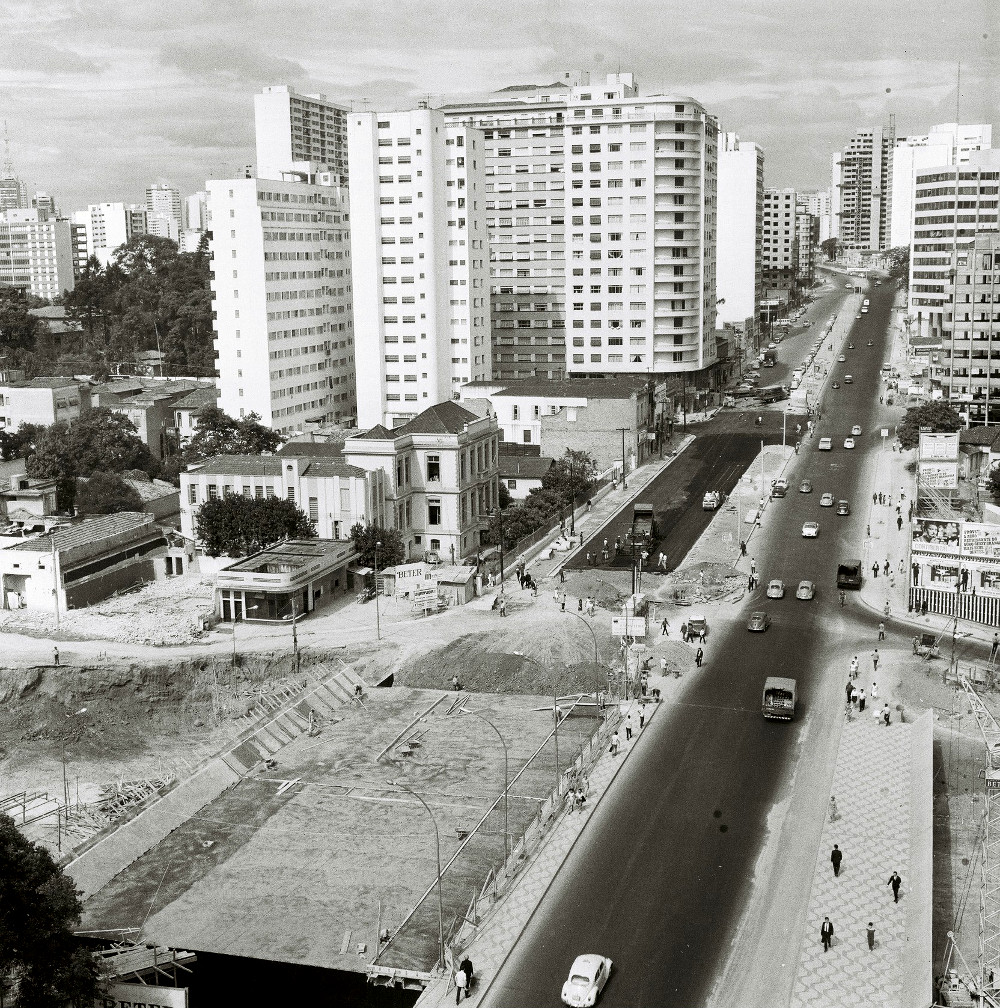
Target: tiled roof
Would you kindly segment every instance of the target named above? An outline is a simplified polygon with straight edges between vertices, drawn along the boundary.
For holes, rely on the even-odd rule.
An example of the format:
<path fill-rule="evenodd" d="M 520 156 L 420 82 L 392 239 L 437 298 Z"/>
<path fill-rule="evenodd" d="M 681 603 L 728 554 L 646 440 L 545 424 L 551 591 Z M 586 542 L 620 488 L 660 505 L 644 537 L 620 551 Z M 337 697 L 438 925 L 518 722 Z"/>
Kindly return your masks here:
<path fill-rule="evenodd" d="M 648 385 L 647 379 L 622 377 L 615 379 L 566 379 L 562 380 L 528 379 L 506 383 L 503 389 L 493 394 L 497 396 L 512 397 L 582 398 L 607 399 L 628 399 L 644 390 Z"/>
<path fill-rule="evenodd" d="M 144 503 L 155 500 L 159 500 L 179 493 L 179 489 L 172 484 L 161 480 L 145 480 L 123 477 L 124 481 L 137 492 Z"/>
<path fill-rule="evenodd" d="M 393 438 L 414 434 L 461 433 L 467 425 L 481 418 L 456 402 L 448 400 L 430 407 L 403 426 L 393 430 L 389 436 Z"/>
<path fill-rule="evenodd" d="M 559 88 L 568 89 L 568 86 L 560 82 L 544 85 L 527 84 L 513 85 L 498 89 L 497 93 L 520 92 L 530 91 L 551 90 Z"/>
<path fill-rule="evenodd" d="M 366 471 L 358 467 L 339 462 L 321 460 L 317 461 L 309 461 L 303 475 L 315 478 L 346 477 L 360 478 L 366 476 Z"/>
<path fill-rule="evenodd" d="M 276 451 L 279 456 L 317 459 L 321 458 L 339 460 L 343 460 L 343 443 L 334 441 L 328 442 L 322 442 L 292 441 L 285 444 Z"/>
<path fill-rule="evenodd" d="M 218 400 L 218 392 L 216 388 L 212 387 L 202 387 L 189 392 L 186 396 L 174 404 L 174 408 L 181 409 L 200 408 L 206 406 L 215 406 Z"/>
<path fill-rule="evenodd" d="M 275 456 L 254 455 L 246 454 L 244 455 L 221 455 L 212 457 L 190 467 L 188 471 L 213 475 L 276 476 L 282 473 L 282 461 Z"/>
<path fill-rule="evenodd" d="M 499 467 L 499 477 L 505 479 L 516 478 L 541 480 L 552 466 L 554 461 L 551 457 L 539 456 L 534 457 L 524 456 L 509 456 L 501 454 L 498 459 Z"/>
<path fill-rule="evenodd" d="M 71 377 L 38 377 L 31 379 L 25 379 L 0 383 L 0 385 L 10 388 L 50 388 L 54 389 L 61 388 L 81 384 Z"/>
<path fill-rule="evenodd" d="M 33 539 L 5 548 L 48 552 L 52 550 L 62 551 L 92 543 L 97 543 L 113 536 L 152 524 L 151 516 L 143 513 L 133 512 L 123 512 L 118 514 L 89 518 L 72 527 L 38 539 Z"/>
<path fill-rule="evenodd" d="M 990 447 L 996 445 L 1000 448 L 1000 427 L 986 426 L 979 426 L 967 429 L 960 430 L 960 444 Z"/>
<path fill-rule="evenodd" d="M 35 308 L 29 309 L 29 314 L 37 318 L 50 319 L 62 319 L 66 317 L 66 308 L 62 305 L 48 305 Z"/>
<path fill-rule="evenodd" d="M 396 437 L 396 432 L 391 432 L 382 425 L 378 424 L 366 432 L 353 436 L 359 440 L 392 440 Z"/>

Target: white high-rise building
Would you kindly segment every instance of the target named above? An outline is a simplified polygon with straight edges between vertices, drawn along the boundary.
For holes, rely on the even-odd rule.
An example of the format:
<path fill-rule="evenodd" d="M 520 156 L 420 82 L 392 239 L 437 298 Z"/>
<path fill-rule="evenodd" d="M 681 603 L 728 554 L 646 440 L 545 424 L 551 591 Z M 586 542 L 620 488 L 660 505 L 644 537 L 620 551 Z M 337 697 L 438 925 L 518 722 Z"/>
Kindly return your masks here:
<path fill-rule="evenodd" d="M 53 299 L 74 288 L 73 252 L 70 220 L 51 218 L 35 209 L 11 209 L 0 212 L 0 284 L 16 287 L 36 297 Z"/>
<path fill-rule="evenodd" d="M 182 206 L 180 192 L 175 188 L 165 184 L 153 184 L 147 187 L 145 192 L 146 226 L 147 233 L 175 241 L 179 241 L 182 224 L 181 212 Z"/>
<path fill-rule="evenodd" d="M 198 191 L 188 196 L 184 201 L 185 209 L 185 215 L 184 228 L 194 230 L 203 231 L 208 229 L 208 191 Z"/>
<path fill-rule="evenodd" d="M 860 131 L 851 138 L 844 150 L 833 154 L 831 168 L 831 198 L 834 227 L 833 237 L 838 238 L 844 249 L 865 252 L 884 250 L 889 247 L 889 228 L 891 213 L 891 184 L 896 135 L 894 122 L 891 118 L 878 135 L 873 131 Z"/>
<path fill-rule="evenodd" d="M 350 114 L 348 124 L 355 351 L 359 387 L 358 418 L 361 427 L 402 425 L 433 404 L 453 398 L 462 384 L 492 377 L 487 231 L 484 192 L 484 142 L 482 131 L 448 120 L 441 111 L 421 108 L 403 112 Z"/>
<path fill-rule="evenodd" d="M 303 182 L 298 172 L 283 179 L 247 178 L 207 182 L 212 229 L 211 249 L 214 269 L 212 285 L 221 408 L 235 418 L 256 412 L 265 424 L 288 434 L 311 422 L 351 423 L 356 415 L 355 380 L 351 309 L 350 243 L 346 192 L 334 184 L 334 175 L 315 171 Z"/>
<path fill-rule="evenodd" d="M 988 124 L 966 125 L 945 123 L 932 126 L 927 135 L 898 138 L 893 157 L 890 247 L 910 246 L 912 239 L 912 224 L 915 176 L 917 172 L 929 168 L 967 163 L 972 152 L 992 148 L 992 126 Z"/>
<path fill-rule="evenodd" d="M 762 245 L 760 224 L 762 219 L 764 195 L 764 153 L 756 143 L 741 141 L 736 133 L 720 133 L 718 155 L 718 186 L 717 273 L 716 290 L 718 297 L 717 327 L 722 328 L 726 323 L 741 324 L 758 319 L 762 294 Z"/>
<path fill-rule="evenodd" d="M 797 193 L 798 205 L 818 220 L 818 241 L 820 245 L 833 236 L 832 212 L 830 194 L 828 190 L 805 192 L 800 191 Z"/>
<path fill-rule="evenodd" d="M 763 281 L 766 295 L 782 291 L 791 292 L 795 285 L 799 267 L 798 233 L 797 226 L 797 192 L 793 189 L 767 189 L 764 193 L 762 229 Z"/>
<path fill-rule="evenodd" d="M 146 208 L 120 203 L 91 204 L 86 211 L 75 212 L 72 219 L 75 226 L 86 231 L 86 259 L 93 255 L 106 267 L 117 248 L 128 241 L 132 236 L 146 232 Z M 82 237 L 76 242 L 78 266 L 83 244 Z"/>
<path fill-rule="evenodd" d="M 491 259 L 494 378 L 641 375 L 706 372 L 716 363 L 717 123 L 695 99 L 681 95 L 640 96 L 632 73 L 617 73 L 591 83 L 589 74 L 577 70 L 548 85 L 517 85 L 477 99 L 443 107 L 450 120 L 483 128 L 486 142 L 486 203 Z"/>
<path fill-rule="evenodd" d="M 257 175 L 261 177 L 280 177 L 281 173 L 291 171 L 296 163 L 307 162 L 323 166 L 332 175 L 337 185 L 346 185 L 348 169 L 346 117 L 349 111 L 347 107 L 330 101 L 323 94 L 301 94 L 285 85 L 266 86 L 255 98 L 255 116 Z"/>

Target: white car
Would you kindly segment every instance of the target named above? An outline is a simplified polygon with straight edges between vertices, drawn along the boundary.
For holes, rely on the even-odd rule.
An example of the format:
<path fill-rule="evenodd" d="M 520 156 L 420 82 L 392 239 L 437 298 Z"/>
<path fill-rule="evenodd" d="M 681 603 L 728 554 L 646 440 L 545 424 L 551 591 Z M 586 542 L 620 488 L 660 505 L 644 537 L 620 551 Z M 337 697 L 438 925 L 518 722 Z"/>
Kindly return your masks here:
<path fill-rule="evenodd" d="M 808 521 L 803 524 L 802 529 L 802 537 L 816 537 L 819 535 L 820 525 L 816 522 Z"/>
<path fill-rule="evenodd" d="M 834 497 L 832 493 L 823 493 L 819 501 L 820 506 L 827 507 L 833 506 L 834 502 Z"/>
<path fill-rule="evenodd" d="M 783 581 L 779 579 L 774 579 L 769 582 L 766 591 L 767 598 L 783 598 L 785 593 L 785 587 Z"/>
<path fill-rule="evenodd" d="M 819 440 L 818 446 L 818 450 L 824 450 L 828 451 L 832 450 L 832 439 L 828 437 L 824 437 Z"/>
<path fill-rule="evenodd" d="M 847 437 L 844 441 L 843 447 L 846 449 L 855 449 L 855 442 L 853 437 Z"/>
<path fill-rule="evenodd" d="M 842 354 L 838 356 L 838 362 L 842 363 L 847 361 L 845 355 Z"/>
<path fill-rule="evenodd" d="M 851 427 L 851 435 L 855 437 L 862 435 L 862 427 L 856 424 Z"/>
<path fill-rule="evenodd" d="M 569 976 L 562 989 L 561 999 L 564 1004 L 572 1006 L 583 1006 L 587 1008 L 594 1005 L 609 976 L 612 966 L 612 959 L 595 954 L 585 954 L 577 957 L 570 970 Z"/>

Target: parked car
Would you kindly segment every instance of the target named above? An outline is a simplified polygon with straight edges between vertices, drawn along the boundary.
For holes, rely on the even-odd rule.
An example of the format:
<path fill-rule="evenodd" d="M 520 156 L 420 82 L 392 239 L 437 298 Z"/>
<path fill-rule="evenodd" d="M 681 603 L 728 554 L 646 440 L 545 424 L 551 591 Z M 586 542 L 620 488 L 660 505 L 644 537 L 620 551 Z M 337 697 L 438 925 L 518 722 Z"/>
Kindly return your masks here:
<path fill-rule="evenodd" d="M 820 506 L 825 507 L 833 506 L 834 500 L 833 494 L 828 492 L 821 495 L 819 502 Z"/>
<path fill-rule="evenodd" d="M 565 1005 L 586 1007 L 593 1006 L 606 983 L 612 967 L 612 959 L 595 954 L 585 954 L 577 957 L 570 970 L 569 975 L 562 988 L 561 999 Z"/>
<path fill-rule="evenodd" d="M 788 481 L 784 478 L 779 478 L 772 483 L 771 492 L 771 498 L 778 498 L 786 496 L 788 487 Z"/>
<path fill-rule="evenodd" d="M 800 582 L 796 592 L 796 598 L 802 600 L 809 600 L 813 598 L 815 594 L 815 586 L 813 582 L 808 580 L 804 580 Z"/>
<path fill-rule="evenodd" d="M 707 618 L 701 614 L 695 614 L 687 618 L 688 633 L 695 637 L 700 637 L 703 632 L 707 637 L 708 631 Z"/>
<path fill-rule="evenodd" d="M 766 631 L 770 624 L 769 616 L 764 611 L 759 611 L 751 614 L 747 626 L 748 630 L 754 632 L 761 632 Z"/>
<path fill-rule="evenodd" d="M 772 579 L 767 586 L 766 594 L 768 598 L 783 598 L 785 593 L 785 587 L 783 581 L 779 579 Z"/>
<path fill-rule="evenodd" d="M 851 512 L 849 502 L 845 500 L 839 500 L 836 505 L 836 514 L 843 516 L 849 515 Z"/>
<path fill-rule="evenodd" d="M 818 523 L 813 521 L 808 521 L 803 524 L 801 533 L 803 537 L 810 537 L 814 538 L 819 536 L 820 527 Z"/>

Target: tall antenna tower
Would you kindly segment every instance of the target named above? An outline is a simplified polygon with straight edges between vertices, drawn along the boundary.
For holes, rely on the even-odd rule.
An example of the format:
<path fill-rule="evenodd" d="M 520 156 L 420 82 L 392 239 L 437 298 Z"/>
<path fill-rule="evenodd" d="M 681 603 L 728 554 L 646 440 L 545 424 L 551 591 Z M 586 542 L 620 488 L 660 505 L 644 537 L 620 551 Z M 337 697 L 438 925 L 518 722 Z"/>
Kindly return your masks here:
<path fill-rule="evenodd" d="M 14 176 L 13 165 L 10 149 L 8 126 L 7 121 L 4 119 L 4 146 L 3 169 L 3 177 L 10 178 Z"/>

